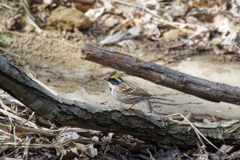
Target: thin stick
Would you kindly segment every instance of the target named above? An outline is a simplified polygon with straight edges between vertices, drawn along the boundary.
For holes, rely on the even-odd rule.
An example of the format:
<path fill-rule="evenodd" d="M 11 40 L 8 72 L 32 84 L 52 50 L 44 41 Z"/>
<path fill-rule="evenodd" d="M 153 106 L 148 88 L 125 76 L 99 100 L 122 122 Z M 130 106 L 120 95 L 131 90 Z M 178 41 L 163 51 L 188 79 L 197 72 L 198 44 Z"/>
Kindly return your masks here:
<path fill-rule="evenodd" d="M 203 141 L 198 132 L 194 129 L 195 132 L 199 140 L 202 144 L 203 145 L 199 147 L 202 148 L 203 148 L 205 153 L 208 155 L 208 154 L 205 149 L 206 147 L 206 146 Z"/>
<path fill-rule="evenodd" d="M 13 135 L 1 129 L 0 128 L 0 133 L 3 134 L 10 136 L 14 136 Z"/>
<path fill-rule="evenodd" d="M 21 2 L 24 8 L 27 13 L 27 17 L 29 21 L 30 24 L 34 27 L 35 27 L 36 32 L 40 34 L 41 32 L 42 34 L 42 31 L 35 22 L 35 18 L 34 17 L 31 13 L 26 5 L 23 1 L 24 0 L 21 0 Z"/>
<path fill-rule="evenodd" d="M 10 142 L 4 143 L 0 143 L 0 146 L 4 146 L 2 145 L 7 146 L 5 145 L 14 146 L 19 146 L 25 148 L 25 147 L 34 148 L 61 148 L 69 143 L 71 140 L 67 140 L 61 143 L 49 144 L 29 144 L 29 145 L 25 143 L 18 143 L 20 142 L 16 143 L 12 143 Z"/>
<path fill-rule="evenodd" d="M 31 19 L 35 21 L 34 15 L 33 17 L 29 10 L 25 3 L 24 4 L 23 0 L 21 0 L 21 2 L 25 10 L 30 17 Z"/>
<path fill-rule="evenodd" d="M 22 118 L 11 113 L 8 114 L 14 119 L 21 121 L 23 121 L 23 122 L 27 120 L 23 118 Z M 25 124 L 34 128 L 42 128 L 43 130 L 43 127 L 40 127 L 38 126 L 34 123 L 30 121 L 26 122 L 28 124 Z M 7 115 L 7 113 L 4 109 L 0 109 L 0 112 L 6 115 Z M 45 130 L 49 130 L 47 129 L 45 128 Z"/>
<path fill-rule="evenodd" d="M 32 119 L 35 113 L 34 111 L 31 116 L 30 115 L 29 119 L 22 123 L 16 126 L 16 127 L 20 127 L 24 125 L 26 123 Z"/>
<path fill-rule="evenodd" d="M 30 37 L 34 37 L 32 35 L 21 33 L 14 31 L 6 30 L 5 28 L 4 32 L 10 33 L 18 36 Z"/>
<path fill-rule="evenodd" d="M 21 56 L 7 50 L 1 47 L 0 46 L 0 50 L 1 50 L 14 57 L 17 57 L 20 61 L 21 57 Z"/>
<path fill-rule="evenodd" d="M 0 133 L 3 134 L 13 137 L 14 135 L 11 134 L 7 132 L 2 130 L 3 129 L 0 129 Z M 23 141 L 20 139 L 20 138 L 16 136 L 17 140 L 21 142 Z"/>
<path fill-rule="evenodd" d="M 21 147 L 17 147 L 15 150 L 4 156 L 6 156 L 7 157 L 18 151 Z"/>
<path fill-rule="evenodd" d="M 16 143 L 16 136 L 17 138 L 16 133 L 15 126 L 13 126 L 13 133 L 14 143 Z M 16 147 L 16 146 L 15 145 L 15 147 Z"/>
<path fill-rule="evenodd" d="M 28 136 L 26 136 L 25 144 L 26 146 L 23 152 L 23 158 L 26 159 L 27 159 L 27 158 L 29 151 L 29 146 L 32 138 L 31 138 Z"/>
<path fill-rule="evenodd" d="M 29 15 L 27 15 L 27 19 L 28 18 L 30 24 L 34 27 L 35 27 L 36 32 L 40 34 L 41 32 L 42 34 L 42 31 L 35 22 L 31 19 Z"/>
<path fill-rule="evenodd" d="M 4 109 L 6 112 L 11 124 L 11 126 L 10 130 L 12 130 L 13 125 L 14 127 L 12 120 L 12 119 L 9 112 L 7 110 L 7 106 L 4 105 L 6 104 L 3 104 L 2 100 L 0 100 L 0 104 L 3 109 L 4 107 Z"/>
<path fill-rule="evenodd" d="M 150 102 L 153 103 L 157 103 L 167 105 L 186 105 L 190 104 L 188 105 L 193 104 L 204 104 L 202 102 L 196 103 L 187 102 L 189 103 L 175 103 L 169 104 L 171 103 L 158 102 Z"/>
<path fill-rule="evenodd" d="M 0 6 L 2 6 L 8 9 L 16 11 L 18 10 L 6 4 L 2 3 L 0 3 Z"/>
<path fill-rule="evenodd" d="M 183 119 L 184 117 L 184 120 L 188 122 L 194 130 L 196 130 L 198 133 L 199 134 L 211 145 L 216 149 L 222 153 L 227 155 L 225 152 L 219 149 L 205 137 L 192 123 L 184 116 L 180 113 L 175 113 L 177 114 L 172 114 L 164 117 L 170 117 L 180 115 Z"/>
<path fill-rule="evenodd" d="M 48 129 L 50 130 L 37 129 L 29 128 L 21 127 L 17 127 L 18 130 L 26 131 L 30 132 L 34 132 L 38 134 L 41 134 L 51 136 L 56 136 L 58 135 L 53 132 L 55 131 Z"/>
<path fill-rule="evenodd" d="M 64 127 L 64 129 L 57 135 L 60 136 L 69 128 L 67 127 L 68 126 Z"/>

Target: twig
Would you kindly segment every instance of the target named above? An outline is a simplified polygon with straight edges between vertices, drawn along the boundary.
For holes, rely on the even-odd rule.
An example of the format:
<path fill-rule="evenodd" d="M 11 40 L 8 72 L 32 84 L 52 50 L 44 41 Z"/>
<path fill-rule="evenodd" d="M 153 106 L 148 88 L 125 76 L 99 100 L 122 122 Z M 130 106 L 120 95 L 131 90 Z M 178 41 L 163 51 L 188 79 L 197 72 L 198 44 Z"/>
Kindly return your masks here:
<path fill-rule="evenodd" d="M 7 106 L 4 105 L 6 104 L 3 104 L 2 100 L 0 100 L 0 104 L 3 109 L 4 107 L 4 111 L 5 110 L 7 115 L 9 118 L 11 125 L 11 129 L 10 129 L 11 131 L 13 126 L 14 127 L 12 120 L 12 119 L 9 112 L 7 110 Z"/>
<path fill-rule="evenodd" d="M 15 131 L 16 128 L 12 123 L 13 127 L 13 133 L 14 143 L 16 143 L 16 129 Z M 15 145 L 15 147 L 16 147 L 16 146 Z"/>
<path fill-rule="evenodd" d="M 196 103 L 190 103 L 192 102 L 184 103 L 173 103 L 169 104 L 171 103 L 158 102 L 150 102 L 153 103 L 157 103 L 167 105 L 185 105 L 198 104 L 202 104 L 202 102 Z"/>
<path fill-rule="evenodd" d="M 1 129 L 0 128 L 0 133 L 3 134 L 10 136 L 14 136 L 13 135 Z"/>
<path fill-rule="evenodd" d="M 11 113 L 8 114 L 12 117 L 12 118 L 20 121 L 24 121 L 25 123 L 26 119 L 24 119 Z M 27 125 L 34 128 L 41 128 L 39 127 L 34 123 L 32 122 L 27 121 L 29 122 L 26 122 L 26 126 Z M 7 115 L 7 113 L 4 109 L 0 109 L 0 112 L 4 114 L 5 115 Z"/>
<path fill-rule="evenodd" d="M 152 155 L 148 148 L 147 149 L 147 150 L 150 156 L 150 160 L 156 160 Z"/>
<path fill-rule="evenodd" d="M 170 117 L 180 115 L 183 119 L 184 117 L 184 120 L 188 122 L 195 131 L 196 132 L 200 135 L 211 145 L 220 152 L 227 155 L 225 152 L 219 149 L 206 138 L 193 124 L 184 116 L 180 113 L 175 113 L 177 114 L 172 114 L 164 117 Z"/>
<path fill-rule="evenodd" d="M 34 17 L 31 13 L 26 5 L 23 1 L 24 0 L 21 0 L 21 2 L 24 8 L 27 13 L 27 17 L 29 21 L 30 24 L 34 27 L 35 27 L 36 32 L 40 34 L 41 32 L 42 34 L 42 31 L 35 22 L 35 18 Z"/>
<path fill-rule="evenodd" d="M 34 132 L 34 133 L 46 135 L 51 136 L 57 136 L 57 134 L 55 134 L 53 130 L 47 129 L 45 130 L 41 129 L 37 129 L 22 127 L 17 127 L 18 130 L 26 131 L 30 132 Z"/>
<path fill-rule="evenodd" d="M 62 147 L 61 151 L 61 155 L 59 160 L 62 160 L 64 153 L 64 149 Z"/>
<path fill-rule="evenodd" d="M 16 9 L 6 4 L 2 3 L 0 3 L 0 6 L 2 6 L 8 9 L 12 10 L 17 11 Z"/>
<path fill-rule="evenodd" d="M 30 144 L 28 145 L 24 143 L 18 143 L 20 142 L 16 143 L 7 142 L 9 143 L 0 143 L 0 146 L 4 146 L 2 145 L 7 146 L 5 145 L 14 146 L 19 146 L 25 148 L 25 147 L 34 148 L 60 148 L 68 144 L 71 140 L 67 139 L 69 140 L 67 140 L 62 143 L 51 144 L 47 145 L 41 144 Z"/>
<path fill-rule="evenodd" d="M 19 150 L 21 147 L 17 147 L 15 150 L 4 156 L 8 157 Z"/>
<path fill-rule="evenodd" d="M 21 56 L 7 50 L 1 47 L 0 46 L 0 50 L 4 51 L 5 52 L 11 56 L 18 58 L 20 61 L 21 57 Z"/>
<path fill-rule="evenodd" d="M 15 125 L 14 125 L 11 117 L 9 112 L 7 110 L 7 105 L 6 107 L 4 103 L 3 105 L 3 103 L 0 99 L 0 103 L 1 107 L 3 107 L 7 114 L 9 118 L 11 124 L 11 128 L 13 131 L 13 137 L 15 144 L 16 142 L 16 138 L 21 139 L 17 137 L 16 134 L 16 130 L 14 129 L 16 129 Z"/>
<path fill-rule="evenodd" d="M 34 22 L 35 20 L 35 18 L 33 17 L 25 3 L 24 4 L 23 0 L 21 0 L 21 2 L 24 8 L 28 15 L 29 17 L 30 15 L 30 17 Z"/>
<path fill-rule="evenodd" d="M 64 129 L 57 135 L 60 136 L 69 128 L 67 127 L 68 126 L 64 127 Z"/>
<path fill-rule="evenodd" d="M 56 95 L 58 94 L 53 91 L 48 87 L 44 84 L 35 78 L 31 70 L 28 69 L 24 67 L 17 67 L 24 72 L 27 76 L 40 85 L 50 92 L 55 95 Z"/>
<path fill-rule="evenodd" d="M 3 129 L 0 129 L 0 133 L 3 134 L 13 137 L 14 135 L 11 134 L 2 130 Z M 23 141 L 18 137 L 16 136 L 17 139 L 21 142 Z"/>
<path fill-rule="evenodd" d="M 23 158 L 26 159 L 27 159 L 28 154 L 29 150 L 29 146 L 32 138 L 31 138 L 28 136 L 26 136 L 25 143 L 26 146 L 23 152 Z"/>
<path fill-rule="evenodd" d="M 34 27 L 35 27 L 36 32 L 40 34 L 42 33 L 42 31 L 35 22 L 31 19 L 29 15 L 27 15 L 27 17 L 29 21 L 30 24 Z"/>
<path fill-rule="evenodd" d="M 194 129 L 195 132 L 199 140 L 202 144 L 203 145 L 199 147 L 202 149 L 203 148 L 205 153 L 208 154 L 205 149 L 206 147 L 206 146 L 203 141 L 198 132 L 196 132 L 198 131 Z"/>
<path fill-rule="evenodd" d="M 16 127 L 20 127 L 24 125 L 26 123 L 32 119 L 35 113 L 34 111 L 31 116 L 30 115 L 29 119 L 22 123 L 16 126 Z"/>
<path fill-rule="evenodd" d="M 6 30 L 5 28 L 4 32 L 10 33 L 15 35 L 27 37 L 28 36 L 32 36 L 32 35 L 21 33 L 14 31 Z"/>

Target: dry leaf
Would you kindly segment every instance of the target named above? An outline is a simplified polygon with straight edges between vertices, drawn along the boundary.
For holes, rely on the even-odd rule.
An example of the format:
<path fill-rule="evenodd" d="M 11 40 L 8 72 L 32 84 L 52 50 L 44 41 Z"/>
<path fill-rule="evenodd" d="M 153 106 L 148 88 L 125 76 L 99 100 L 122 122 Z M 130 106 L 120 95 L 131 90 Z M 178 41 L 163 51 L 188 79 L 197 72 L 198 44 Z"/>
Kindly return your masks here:
<path fill-rule="evenodd" d="M 233 148 L 233 146 L 223 144 L 219 150 L 220 150 L 226 153 L 230 152 Z M 218 150 L 219 154 L 221 153 L 219 152 Z"/>
<path fill-rule="evenodd" d="M 239 31 L 239 30 L 235 24 L 230 20 L 228 18 L 221 15 L 217 15 L 214 19 L 214 21 L 213 25 L 217 28 L 219 32 L 222 32 L 225 36 L 228 32 L 233 33 L 238 33 Z"/>
<path fill-rule="evenodd" d="M 66 140 L 71 139 L 75 140 L 73 139 L 78 139 L 79 138 L 79 134 L 78 136 L 77 132 L 64 132 L 66 133 L 62 133 L 60 136 L 56 137 L 57 142 L 64 142 Z"/>
<path fill-rule="evenodd" d="M 90 9 L 84 14 L 90 19 L 90 21 L 94 22 L 95 21 L 104 13 L 105 9 L 105 7 L 100 7 L 102 8 Z"/>
<path fill-rule="evenodd" d="M 199 21 L 196 17 L 192 16 L 188 16 L 185 18 L 187 23 L 195 24 Z"/>
<path fill-rule="evenodd" d="M 100 41 L 101 44 L 109 44 L 107 45 L 111 44 L 114 44 L 120 41 L 125 38 L 126 34 L 127 34 L 127 30 L 126 29 L 122 29 L 124 30 L 119 31 L 113 35 L 111 36 L 106 37 L 104 40 Z"/>
<path fill-rule="evenodd" d="M 236 38 L 237 38 L 238 34 L 236 33 L 232 33 L 228 34 L 228 35 L 224 40 L 222 43 L 224 45 L 233 45 Z"/>
<path fill-rule="evenodd" d="M 205 0 L 198 0 L 194 2 L 193 3 L 191 7 L 191 8 L 200 7 L 205 7 L 206 5 Z"/>
<path fill-rule="evenodd" d="M 178 36 L 181 32 L 179 29 L 171 29 L 163 33 L 163 39 L 171 39 L 169 38 L 174 39 L 178 37 Z"/>
<path fill-rule="evenodd" d="M 117 45 L 121 46 L 122 47 L 129 47 L 131 49 L 136 49 L 137 47 L 134 41 L 130 40 L 124 40 L 122 41 L 117 43 Z"/>
<path fill-rule="evenodd" d="M 43 3 L 46 4 L 50 4 L 54 1 L 52 0 L 43 0 Z"/>
<path fill-rule="evenodd" d="M 132 7 L 124 7 L 121 9 L 122 11 L 123 18 L 124 17 L 127 19 L 132 18 L 133 15 L 136 11 L 136 9 Z"/>
<path fill-rule="evenodd" d="M 208 155 L 206 154 L 200 154 L 200 156 L 198 156 L 196 160 L 209 160 Z"/>
<path fill-rule="evenodd" d="M 158 1 L 156 0 L 138 0 L 138 4 L 139 2 L 141 6 L 142 5 L 152 10 L 160 10 L 160 5 Z"/>
<path fill-rule="evenodd" d="M 118 24 L 119 24 L 119 20 L 118 16 L 113 15 L 109 15 L 105 20 L 104 22 L 104 26 L 108 28 L 111 28 Z"/>
<path fill-rule="evenodd" d="M 76 147 L 82 151 L 87 155 L 92 158 L 96 156 L 97 156 L 98 152 L 97 153 L 97 149 L 93 148 L 93 145 L 91 144 L 87 145 L 79 144 L 81 143 L 77 143 L 71 142 L 76 145 Z"/>
<path fill-rule="evenodd" d="M 158 28 L 155 24 L 151 24 L 147 23 L 144 27 L 143 34 L 149 37 L 153 36 L 157 38 L 159 38 L 161 34 Z"/>
<path fill-rule="evenodd" d="M 142 28 L 137 26 L 130 28 L 127 32 L 127 33 L 132 35 L 133 36 L 139 36 L 142 30 Z"/>
<path fill-rule="evenodd" d="M 112 4 L 110 4 L 112 3 L 107 0 L 100 0 L 102 1 L 104 6 L 106 10 L 107 12 L 108 10 L 108 12 L 113 10 L 114 8 Z"/>

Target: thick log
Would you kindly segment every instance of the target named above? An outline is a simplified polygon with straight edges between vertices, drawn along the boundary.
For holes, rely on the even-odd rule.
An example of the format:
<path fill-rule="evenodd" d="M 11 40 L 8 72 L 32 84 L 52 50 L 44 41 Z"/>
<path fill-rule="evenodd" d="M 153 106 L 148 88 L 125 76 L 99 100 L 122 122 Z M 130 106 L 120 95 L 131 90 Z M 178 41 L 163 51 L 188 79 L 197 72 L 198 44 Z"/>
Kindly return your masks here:
<path fill-rule="evenodd" d="M 225 102 L 240 105 L 240 88 L 221 83 L 214 82 L 195 77 L 184 73 L 179 72 L 163 66 L 158 65 L 152 62 L 148 62 L 128 55 L 111 50 L 94 45 L 90 44 L 86 44 L 82 49 L 81 58 L 87 60 L 107 66 L 113 68 L 126 72 L 128 74 L 142 78 L 157 84 L 165 86 L 186 93 L 190 94 L 203 99 L 215 102 Z"/>
<path fill-rule="evenodd" d="M 59 126 L 71 126 L 117 133 L 128 134 L 135 136 L 142 140 L 152 141 L 167 145 L 174 145 L 187 148 L 197 145 L 196 144 L 197 139 L 195 133 L 188 123 L 180 121 L 175 121 L 164 117 L 160 115 L 147 113 L 137 110 L 126 111 L 120 107 L 117 107 L 105 105 L 98 105 L 85 102 L 81 102 L 61 97 L 50 92 L 36 81 L 28 76 L 22 71 L 12 64 L 4 57 L 0 56 L 0 88 L 6 91 L 14 97 L 43 117 L 53 122 Z M 232 121 L 215 123 L 210 125 L 197 123 L 195 125 L 200 128 L 200 131 L 208 138 L 212 138 L 211 141 L 216 144 L 222 144 L 222 138 L 226 142 L 233 142 L 240 138 L 240 123 L 237 119 Z M 220 133 L 219 131 L 225 131 Z"/>

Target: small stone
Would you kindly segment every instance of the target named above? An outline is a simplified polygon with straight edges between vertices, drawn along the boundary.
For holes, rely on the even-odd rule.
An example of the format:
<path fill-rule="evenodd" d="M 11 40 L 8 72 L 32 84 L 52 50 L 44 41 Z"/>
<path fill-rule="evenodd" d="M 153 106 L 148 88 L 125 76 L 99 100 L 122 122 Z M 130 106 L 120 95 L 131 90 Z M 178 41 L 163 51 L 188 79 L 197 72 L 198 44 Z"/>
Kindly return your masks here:
<path fill-rule="evenodd" d="M 48 22 L 49 26 L 52 26 L 62 30 L 73 31 L 75 27 L 76 28 L 80 30 L 82 29 L 86 29 L 92 27 L 92 23 L 89 19 L 89 18 L 85 16 L 83 12 L 80 11 L 73 8 L 58 7 L 58 8 L 52 11 L 50 17 L 48 18 Z"/>

